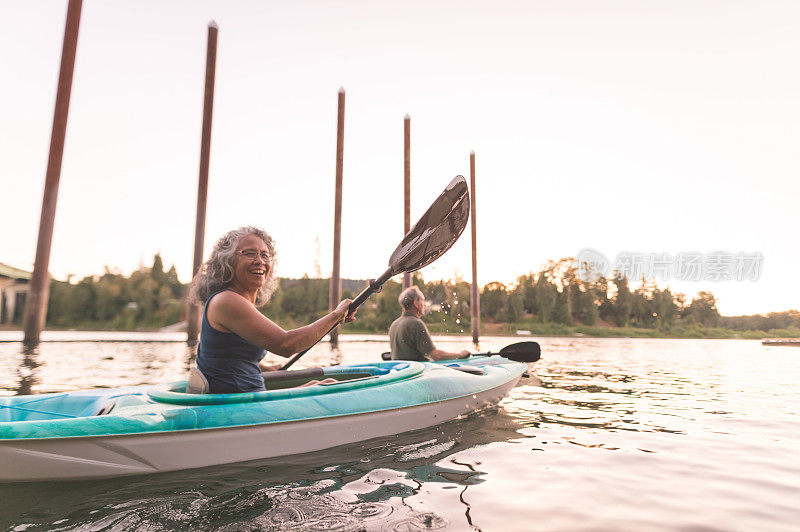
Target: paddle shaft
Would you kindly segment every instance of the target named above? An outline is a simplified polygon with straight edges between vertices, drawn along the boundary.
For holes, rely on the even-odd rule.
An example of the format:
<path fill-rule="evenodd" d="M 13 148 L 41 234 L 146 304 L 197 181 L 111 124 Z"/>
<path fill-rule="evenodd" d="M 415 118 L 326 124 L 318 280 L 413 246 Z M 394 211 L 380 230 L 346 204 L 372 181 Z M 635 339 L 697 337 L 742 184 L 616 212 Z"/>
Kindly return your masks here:
<path fill-rule="evenodd" d="M 381 291 L 382 285 L 390 278 L 394 275 L 393 267 L 389 267 L 378 279 L 370 280 L 369 285 L 361 292 L 356 297 L 352 302 L 349 307 L 348 315 L 352 315 L 357 309 L 361 305 L 373 294 Z"/>
<path fill-rule="evenodd" d="M 469 356 L 503 356 L 512 360 L 528 362 L 534 362 L 540 359 L 540 345 L 536 342 L 526 341 L 507 345 L 499 351 L 501 352 L 492 352 L 476 353 Z M 381 354 L 382 360 L 391 360 L 391 354 L 389 351 Z"/>
<path fill-rule="evenodd" d="M 382 286 L 393 274 L 393 270 L 390 266 L 378 279 L 369 281 L 369 286 L 362 291 L 351 303 L 348 308 L 348 316 L 354 314 L 360 305 L 364 303 L 371 295 L 380 291 Z M 341 323 L 336 323 L 321 337 L 310 346 L 304 350 L 292 356 L 280 369 L 285 370 L 291 366 L 302 356 L 318 343 L 323 338 L 337 327 Z"/>
<path fill-rule="evenodd" d="M 503 356 L 499 353 L 492 353 L 490 350 L 485 353 L 473 353 L 468 356 L 473 357 L 489 357 L 493 355 L 498 356 Z M 392 360 L 392 355 L 391 351 L 386 351 L 385 353 L 381 353 L 381 358 L 384 360 Z M 460 360 L 455 358 L 453 359 L 444 359 L 447 360 Z"/>
<path fill-rule="evenodd" d="M 493 352 L 485 352 L 481 353 L 474 353 L 469 355 L 469 357 L 490 356 L 500 356 L 499 353 Z M 382 353 L 382 360 L 391 360 L 391 352 L 386 352 Z M 449 359 L 441 359 L 444 360 L 451 360 Z M 451 359 L 454 360 L 459 360 L 457 359 Z"/>

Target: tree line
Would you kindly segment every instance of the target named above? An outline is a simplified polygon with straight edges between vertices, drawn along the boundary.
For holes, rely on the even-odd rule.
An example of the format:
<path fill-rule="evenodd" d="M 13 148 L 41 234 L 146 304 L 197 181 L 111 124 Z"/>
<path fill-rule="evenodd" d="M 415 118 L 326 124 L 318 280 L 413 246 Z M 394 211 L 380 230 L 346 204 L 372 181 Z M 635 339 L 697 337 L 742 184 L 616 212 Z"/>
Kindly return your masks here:
<path fill-rule="evenodd" d="M 77 282 L 51 280 L 46 322 L 48 326 L 72 328 L 94 328 L 127 330 L 159 328 L 179 321 L 185 314 L 184 298 L 187 288 L 178 278 L 174 265 L 166 272 L 160 255 L 156 254 L 151 268 L 142 267 L 127 276 L 107 268 L 102 275 L 85 277 Z"/>
<path fill-rule="evenodd" d="M 737 331 L 758 330 L 763 331 L 800 329 L 800 312 L 793 311 L 751 316 L 721 317 L 717 308 L 715 296 L 710 292 L 700 292 L 690 300 L 683 294 L 660 288 L 652 281 L 644 280 L 633 290 L 627 277 L 600 278 L 587 280 L 578 275 L 578 265 L 572 257 L 548 262 L 540 271 L 521 275 L 512 286 L 493 281 L 481 289 L 480 310 L 482 323 L 487 329 L 505 323 L 507 330 L 553 326 L 589 326 L 668 330 L 677 326 L 722 327 Z M 160 255 L 155 255 L 152 266 L 140 268 L 129 276 L 108 269 L 101 275 L 85 277 L 76 283 L 52 280 L 47 317 L 47 326 L 67 328 L 101 328 L 127 330 L 159 328 L 185 319 L 187 285 L 180 283 L 174 265 L 166 272 Z M 329 279 L 304 277 L 300 279 L 279 278 L 279 287 L 262 312 L 284 327 L 296 327 L 317 319 L 328 311 Z M 457 333 L 470 330 L 470 284 L 462 279 L 427 281 L 417 271 L 412 282 L 421 289 L 431 305 L 431 311 L 423 317 L 433 331 Z M 402 285 L 391 279 L 359 309 L 359 319 L 347 328 L 352 331 L 385 332 L 401 311 L 397 301 Z M 344 279 L 342 296 L 351 298 L 367 285 L 367 281 Z"/>

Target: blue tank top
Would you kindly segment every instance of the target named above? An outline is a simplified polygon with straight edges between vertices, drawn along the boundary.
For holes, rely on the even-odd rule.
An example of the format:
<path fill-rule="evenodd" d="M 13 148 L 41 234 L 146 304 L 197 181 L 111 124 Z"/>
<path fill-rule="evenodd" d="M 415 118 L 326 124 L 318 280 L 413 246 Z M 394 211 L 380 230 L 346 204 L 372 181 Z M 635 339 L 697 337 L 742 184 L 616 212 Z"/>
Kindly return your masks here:
<path fill-rule="evenodd" d="M 207 318 L 207 308 L 212 298 L 222 291 L 212 294 L 206 301 L 202 317 L 201 331 L 196 360 L 198 368 L 208 380 L 210 393 L 238 393 L 260 391 L 266 390 L 258 362 L 265 356 L 266 351 L 260 347 L 250 343 L 235 333 L 228 333 L 220 331 L 212 327 Z"/>

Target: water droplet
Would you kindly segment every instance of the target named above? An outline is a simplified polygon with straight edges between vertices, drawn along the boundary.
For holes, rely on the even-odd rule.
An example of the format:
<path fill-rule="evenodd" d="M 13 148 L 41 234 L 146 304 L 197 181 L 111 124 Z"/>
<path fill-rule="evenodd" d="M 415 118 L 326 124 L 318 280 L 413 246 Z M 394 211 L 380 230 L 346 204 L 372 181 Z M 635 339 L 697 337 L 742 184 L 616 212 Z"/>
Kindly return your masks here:
<path fill-rule="evenodd" d="M 290 506 L 279 506 L 269 513 L 268 518 L 271 523 L 277 525 L 283 525 L 291 523 L 302 523 L 305 519 L 305 515 L 301 509 Z"/>
<path fill-rule="evenodd" d="M 393 507 L 389 504 L 378 502 L 366 503 L 355 507 L 351 510 L 351 514 L 358 518 L 363 519 L 382 517 L 384 517 L 392 513 Z"/>
<path fill-rule="evenodd" d="M 448 522 L 445 518 L 432 512 L 428 512 L 420 514 L 413 517 L 411 523 L 424 530 L 438 529 L 447 526 Z"/>

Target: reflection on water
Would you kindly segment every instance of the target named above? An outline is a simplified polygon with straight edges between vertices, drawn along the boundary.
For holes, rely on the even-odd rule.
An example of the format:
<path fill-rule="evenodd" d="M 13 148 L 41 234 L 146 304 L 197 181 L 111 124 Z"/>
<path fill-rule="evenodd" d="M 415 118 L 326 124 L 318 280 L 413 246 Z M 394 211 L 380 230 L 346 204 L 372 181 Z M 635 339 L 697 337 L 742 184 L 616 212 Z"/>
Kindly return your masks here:
<path fill-rule="evenodd" d="M 36 360 L 37 356 L 37 351 L 36 347 L 24 346 L 22 352 L 23 357 L 17 371 L 19 379 L 19 384 L 16 390 L 17 395 L 28 395 L 33 393 L 34 384 L 36 384 L 35 371 L 39 366 Z"/>
<path fill-rule="evenodd" d="M 794 530 L 800 519 L 797 495 L 800 490 L 800 403 L 797 392 L 800 370 L 796 351 L 762 347 L 759 342 L 737 341 L 595 339 L 541 338 L 543 358 L 535 367 L 541 386 L 529 378 L 513 389 L 500 408 L 429 429 L 298 456 L 193 471 L 103 481 L 0 486 L 0 529 L 39 530 L 619 530 Z M 92 342 L 41 343 L 36 351 L 24 352 L 18 344 L 0 343 L 0 394 L 39 393 L 82 388 L 163 382 L 182 379 L 194 353 L 181 342 L 96 343 Z M 374 361 L 389 347 L 385 337 L 342 336 L 337 351 L 319 343 L 297 363 L 298 367 Z M 437 347 L 451 351 L 470 348 L 470 338 L 434 338 Z M 506 338 L 483 338 L 481 348 L 494 351 L 515 340 Z"/>

